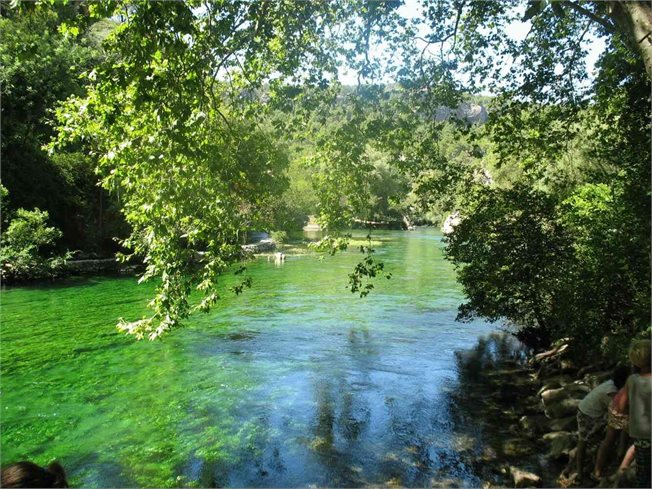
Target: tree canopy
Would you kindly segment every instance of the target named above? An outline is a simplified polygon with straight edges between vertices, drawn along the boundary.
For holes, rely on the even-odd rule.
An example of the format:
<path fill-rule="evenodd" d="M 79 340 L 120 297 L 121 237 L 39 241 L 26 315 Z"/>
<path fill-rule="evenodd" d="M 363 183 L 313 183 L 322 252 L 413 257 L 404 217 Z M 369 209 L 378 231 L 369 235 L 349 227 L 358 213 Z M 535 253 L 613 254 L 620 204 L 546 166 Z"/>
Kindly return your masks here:
<path fill-rule="evenodd" d="M 219 277 L 242 259 L 241 236 L 247 230 L 272 227 L 296 211 L 269 212 L 293 188 L 287 176 L 301 171 L 314 188 L 314 199 L 304 199 L 330 234 L 322 242 L 333 251 L 347 246 L 344 231 L 354 221 L 393 215 L 407 218 L 418 209 L 432 213 L 460 210 L 464 218 L 447 245 L 469 300 L 461 309 L 461 317 L 507 318 L 539 342 L 591 333 L 583 324 L 599 322 L 600 336 L 615 331 L 618 337 L 644 330 L 649 309 L 649 172 L 650 6 L 644 2 L 532 1 L 527 4 L 496 1 L 430 1 L 409 4 L 418 16 L 409 18 L 401 1 L 273 2 L 188 2 L 106 1 L 73 4 L 52 0 L 3 7 L 3 21 L 17 41 L 31 36 L 55 54 L 31 53 L 33 59 L 50 56 L 61 67 L 77 55 L 84 76 L 69 84 L 61 73 L 54 136 L 48 161 L 65 161 L 64 155 L 81 154 L 96 171 L 102 186 L 119 205 L 130 232 L 122 244 L 127 254 L 141 256 L 147 267 L 142 279 L 160 278 L 150 317 L 120 326 L 138 337 L 156 338 L 196 309 L 207 310 L 219 299 L 214 289 Z M 461 117 L 442 117 L 443 108 L 450 112 L 488 91 L 489 122 L 475 125 Z M 371 279 L 383 270 L 368 246 L 365 257 L 351 276 L 353 290 L 369 292 Z M 18 104 L 19 74 L 3 70 L 3 96 Z M 593 75 L 587 69 L 586 54 L 594 39 L 602 39 L 606 46 Z M 49 16 L 57 19 L 46 41 L 23 26 Z M 11 133 L 43 137 L 31 145 L 38 154 L 52 133 L 46 128 L 30 133 L 25 128 Z M 357 86 L 344 88 L 337 79 L 344 66 L 357 74 Z M 101 48 L 87 57 L 77 52 L 90 39 L 100 40 Z M 3 105 L 3 135 L 21 119 L 11 112 L 8 128 Z M 509 31 L 518 22 L 530 29 L 517 39 Z M 188 297 L 195 288 L 203 294 L 199 304 L 191 307 Z M 18 161 L 3 139 L 3 157 Z M 236 292 L 250 284 L 241 268 L 235 270 L 244 277 Z M 41 109 L 32 111 L 39 125 L 45 120 Z M 38 101 L 50 110 L 56 104 Z"/>

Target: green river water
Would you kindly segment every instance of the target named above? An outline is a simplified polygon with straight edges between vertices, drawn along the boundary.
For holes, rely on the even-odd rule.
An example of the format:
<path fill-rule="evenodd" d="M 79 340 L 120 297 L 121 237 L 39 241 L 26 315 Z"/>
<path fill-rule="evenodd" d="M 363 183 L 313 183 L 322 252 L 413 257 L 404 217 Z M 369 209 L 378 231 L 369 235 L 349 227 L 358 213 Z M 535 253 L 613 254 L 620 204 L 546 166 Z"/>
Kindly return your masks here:
<path fill-rule="evenodd" d="M 454 351 L 470 347 L 493 327 L 481 322 L 464 324 L 453 322 L 461 296 L 451 265 L 443 260 L 441 236 L 433 230 L 374 233 L 384 244 L 377 249 L 393 279 L 379 281 L 371 295 L 362 299 L 346 290 L 347 276 L 361 255 L 353 251 L 322 259 L 315 255 L 291 256 L 280 267 L 262 257 L 247 266 L 254 286 L 238 298 L 227 291 L 216 309 L 208 315 L 197 315 L 159 341 L 137 342 L 115 330 L 118 317 L 134 320 L 144 315 L 153 286 L 136 284 L 134 277 L 78 278 L 55 284 L 4 289 L 1 293 L 1 464 L 27 459 L 44 464 L 56 458 L 65 467 L 72 485 L 93 487 L 128 486 L 356 486 L 387 483 L 411 486 L 430 486 L 452 481 L 470 487 L 480 481 L 458 453 L 469 429 L 455 422 L 455 405 L 448 393 L 458 387 Z"/>

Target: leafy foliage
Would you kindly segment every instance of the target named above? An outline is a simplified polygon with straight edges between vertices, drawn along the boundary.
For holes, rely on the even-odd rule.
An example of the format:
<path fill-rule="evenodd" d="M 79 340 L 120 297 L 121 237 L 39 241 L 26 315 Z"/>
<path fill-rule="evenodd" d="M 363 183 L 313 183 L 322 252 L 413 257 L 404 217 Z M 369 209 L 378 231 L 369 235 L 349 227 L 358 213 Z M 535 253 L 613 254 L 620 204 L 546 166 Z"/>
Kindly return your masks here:
<path fill-rule="evenodd" d="M 28 279 L 53 278 L 61 273 L 65 264 L 66 260 L 70 258 L 70 254 L 56 255 L 53 251 L 55 241 L 61 237 L 62 233 L 56 228 L 47 226 L 48 215 L 47 211 L 18 209 L 10 223 L 3 232 L 0 244 L 0 276 L 3 281 L 11 282 Z"/>
<path fill-rule="evenodd" d="M 323 58 L 317 35 L 326 29 L 333 13 L 326 5 L 299 2 L 292 6 L 267 3 L 204 4 L 201 10 L 196 3 L 98 3 L 99 11 L 104 8 L 127 19 L 105 40 L 105 47 L 118 56 L 98 66 L 89 75 L 91 83 L 86 97 L 72 97 L 58 112 L 60 146 L 82 140 L 90 145 L 99 162 L 104 187 L 121 195 L 125 217 L 134 231 L 122 244 L 144 259 L 147 268 L 142 280 L 158 277 L 162 280 L 152 304 L 153 316 L 133 323 L 121 322 L 121 328 L 139 337 L 155 338 L 192 312 L 187 298 L 193 288 L 204 294 L 196 309 L 207 310 L 218 300 L 214 284 L 232 263 L 241 260 L 240 234 L 265 224 L 264 205 L 288 185 L 282 173 L 287 164 L 286 150 L 274 135 L 275 129 L 260 123 L 270 105 L 255 94 L 272 73 L 303 78 L 309 83 L 319 72 L 298 73 L 300 61 L 307 56 Z M 269 97 L 273 99 L 278 82 L 270 81 Z"/>
<path fill-rule="evenodd" d="M 616 3 L 536 2 L 524 10 L 505 2 L 458 2 L 426 9 L 426 17 L 434 33 L 449 33 L 438 40 L 434 35 L 425 42 L 441 45 L 440 61 L 461 62 L 476 89 L 483 86 L 495 93 L 485 134 L 491 146 L 480 156 L 482 168 L 491 168 L 492 181 L 479 186 L 470 177 L 469 169 L 461 169 L 459 182 L 471 189 L 467 198 L 456 203 L 464 218 L 448 241 L 448 255 L 455 264 L 469 301 L 460 308 L 460 318 L 478 315 L 494 320 L 507 318 L 531 346 L 544 346 L 552 340 L 569 337 L 578 353 L 617 355 L 629 338 L 648 327 L 650 306 L 649 169 L 650 154 L 649 71 L 625 19 L 638 15 L 631 8 Z M 584 61 L 587 44 L 595 37 L 605 39 L 607 48 L 598 64 L 597 76 L 592 81 Z M 506 26 L 519 21 L 530 23 L 526 37 L 513 38 Z M 449 159 L 443 163 L 444 173 L 452 166 Z M 637 3 L 634 10 L 650 8 Z"/>
<path fill-rule="evenodd" d="M 459 319 L 469 319 L 478 315 L 494 321 L 504 318 L 517 325 L 536 325 L 537 335 L 529 339 L 532 346 L 542 346 L 551 339 L 553 323 L 564 295 L 558 286 L 563 272 L 564 255 L 568 253 L 568 238 L 557 222 L 554 200 L 540 191 L 520 185 L 511 189 L 503 190 L 480 186 L 469 196 L 465 210 L 467 217 L 463 219 L 449 239 L 446 251 L 447 257 L 457 264 L 459 278 L 469 302 L 460 307 Z"/>
<path fill-rule="evenodd" d="M 0 47 L 0 84 L 2 88 L 2 181 L 11 193 L 11 209 L 38 207 L 48 212 L 52 221 L 63 233 L 63 243 L 70 248 L 95 253 L 115 252 L 114 236 L 125 236 L 128 230 L 120 216 L 117 202 L 97 187 L 98 179 L 94 172 L 95 162 L 82 144 L 50 157 L 41 147 L 50 140 L 54 132 L 51 122 L 51 113 L 57 104 L 71 95 L 83 95 L 85 83 L 80 74 L 92 68 L 105 54 L 98 45 L 99 39 L 107 35 L 96 25 L 92 25 L 77 37 L 63 33 L 63 27 L 78 14 L 78 6 L 67 4 L 48 9 L 37 8 L 30 3 L 23 12 L 7 9 L 4 3 L 0 27 L 4 35 Z M 101 22 L 105 30 L 113 28 L 112 21 Z"/>
<path fill-rule="evenodd" d="M 219 300 L 214 288 L 220 276 L 241 259 L 240 240 L 249 229 L 298 229 L 312 213 L 329 233 L 317 247 L 333 253 L 347 248 L 350 222 L 440 215 L 458 209 L 465 218 L 449 241 L 449 256 L 458 268 L 469 299 L 460 317 L 507 318 L 539 345 L 564 336 L 600 343 L 605 353 L 611 348 L 605 338 L 622 338 L 641 329 L 649 303 L 649 72 L 648 59 L 628 21 L 650 10 L 644 3 L 529 2 L 528 6 L 504 2 L 422 1 L 422 17 L 411 21 L 400 16 L 398 2 L 192 2 L 102 1 L 80 8 L 53 1 L 22 6 L 2 21 L 13 29 L 8 47 L 33 46 L 56 76 L 54 99 L 37 98 L 38 141 L 26 145 L 38 149 L 49 137 L 44 117 L 55 101 L 70 96 L 56 111 L 57 137 L 47 161 L 73 189 L 64 193 L 76 207 L 90 208 L 88 167 L 97 166 L 103 187 L 119 204 L 132 233 L 122 244 L 147 264 L 143 280 L 160 277 L 151 317 L 121 326 L 138 337 L 157 338 L 193 311 L 187 298 L 194 289 L 202 294 L 199 310 L 207 310 Z M 3 79 L 14 108 L 31 101 L 31 93 L 22 93 L 20 79 L 36 80 L 41 74 L 38 62 L 14 63 L 5 49 Z M 482 89 L 493 92 L 487 125 L 471 125 L 461 117 L 441 118 Z M 384 273 L 370 245 L 361 249 L 365 257 L 350 276 L 352 290 L 366 296 L 372 285 L 367 280 Z M 85 78 L 66 85 L 62 62 L 86 67 L 86 45 L 99 52 Z M 585 63 L 587 42 L 602 37 L 608 45 L 592 80 Z M 342 87 L 335 81 L 341 63 L 359 73 L 358 87 Z M 21 125 L 14 109 L 8 141 L 30 140 L 29 124 Z M 508 28 L 521 21 L 530 28 L 526 37 L 514 38 Z M 42 39 L 25 26 L 37 21 L 49 28 Z M 240 267 L 240 293 L 250 282 Z M 113 28 L 106 19 L 121 19 Z"/>
<path fill-rule="evenodd" d="M 377 276 L 381 276 L 387 279 L 391 279 L 391 273 L 384 272 L 384 263 L 377 260 L 374 256 L 375 250 L 371 245 L 371 236 L 367 236 L 367 245 L 361 245 L 359 251 L 365 255 L 363 259 L 355 266 L 354 270 L 349 276 L 352 293 L 358 292 L 361 297 L 365 297 L 373 290 L 374 286 L 371 280 Z"/>

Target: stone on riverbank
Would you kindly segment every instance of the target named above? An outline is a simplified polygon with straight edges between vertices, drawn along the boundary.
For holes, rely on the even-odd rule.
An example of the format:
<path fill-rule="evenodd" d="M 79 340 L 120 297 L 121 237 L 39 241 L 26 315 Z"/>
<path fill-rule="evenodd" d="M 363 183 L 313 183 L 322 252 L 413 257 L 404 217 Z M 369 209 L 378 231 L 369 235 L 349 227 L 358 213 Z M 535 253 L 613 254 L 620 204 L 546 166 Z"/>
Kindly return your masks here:
<path fill-rule="evenodd" d="M 602 383 L 612 378 L 613 373 L 610 369 L 610 371 L 593 372 L 585 374 L 583 378 L 583 382 L 592 389 L 596 387 Z"/>
<path fill-rule="evenodd" d="M 514 487 L 518 488 L 533 487 L 541 487 L 542 481 L 540 477 L 534 473 L 523 470 L 516 467 L 510 467 L 510 472 L 512 479 L 514 483 Z"/>
<path fill-rule="evenodd" d="M 242 245 L 242 248 L 245 253 L 250 253 L 254 254 L 272 251 L 276 250 L 276 243 L 271 239 L 264 239 L 258 242 L 244 245 Z"/>
<path fill-rule="evenodd" d="M 504 456 L 511 457 L 521 457 L 532 454 L 534 451 L 534 447 L 527 443 L 526 439 L 522 437 L 516 438 L 509 438 L 503 441 L 501 445 L 502 452 Z"/>
<path fill-rule="evenodd" d="M 578 383 L 571 383 L 559 388 L 546 390 L 541 393 L 541 397 L 544 404 L 548 403 L 552 403 L 567 399 L 582 399 L 591 390 L 588 386 Z"/>
<path fill-rule="evenodd" d="M 544 412 L 548 418 L 556 419 L 570 416 L 576 413 L 577 408 L 582 398 L 590 391 L 589 387 L 580 383 L 576 383 L 569 384 L 557 389 L 549 389 L 541 392 L 541 398 L 544 408 Z"/>
<path fill-rule="evenodd" d="M 551 377 L 545 379 L 542 386 L 539 390 L 537 394 L 539 396 L 545 391 L 553 389 L 557 389 L 562 388 L 567 385 L 573 383 L 575 379 L 570 376 L 566 374 L 562 374 Z"/>
<path fill-rule="evenodd" d="M 581 399 L 568 398 L 553 402 L 544 403 L 544 413 L 548 418 L 555 419 L 567 417 L 576 412 Z"/>
<path fill-rule="evenodd" d="M 121 264 L 114 258 L 110 258 L 106 259 L 95 259 L 73 260 L 66 261 L 66 268 L 69 273 L 78 274 L 95 274 L 102 273 L 117 272 L 121 270 Z"/>
<path fill-rule="evenodd" d="M 519 419 L 519 423 L 522 429 L 528 433 L 534 435 L 545 433 L 549 429 L 548 426 L 549 419 L 544 415 L 524 415 Z"/>
<path fill-rule="evenodd" d="M 551 431 L 574 431 L 577 427 L 576 415 L 573 415 L 562 418 L 560 418 L 549 420 L 548 426 Z"/>
<path fill-rule="evenodd" d="M 554 460 L 562 458 L 562 457 L 567 458 L 570 452 L 576 444 L 576 438 L 573 433 L 565 431 L 560 431 L 556 432 L 550 432 L 543 435 L 543 440 L 551 445 L 547 455 L 548 458 Z"/>

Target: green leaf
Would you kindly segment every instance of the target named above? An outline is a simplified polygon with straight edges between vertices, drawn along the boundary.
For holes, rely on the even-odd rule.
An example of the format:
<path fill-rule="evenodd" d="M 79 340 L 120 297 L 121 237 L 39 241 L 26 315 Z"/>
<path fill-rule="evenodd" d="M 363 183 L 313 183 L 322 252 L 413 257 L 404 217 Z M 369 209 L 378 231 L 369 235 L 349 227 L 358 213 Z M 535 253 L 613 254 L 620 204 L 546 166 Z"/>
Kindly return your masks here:
<path fill-rule="evenodd" d="M 561 3 L 562 2 L 557 2 L 553 1 L 551 4 L 553 10 L 556 16 L 560 18 L 564 18 L 566 15 L 565 11 Z"/>
<path fill-rule="evenodd" d="M 547 4 L 547 0 L 537 0 L 532 2 L 529 2 L 529 6 L 526 10 L 521 22 L 525 22 L 538 15 L 543 11 Z"/>

